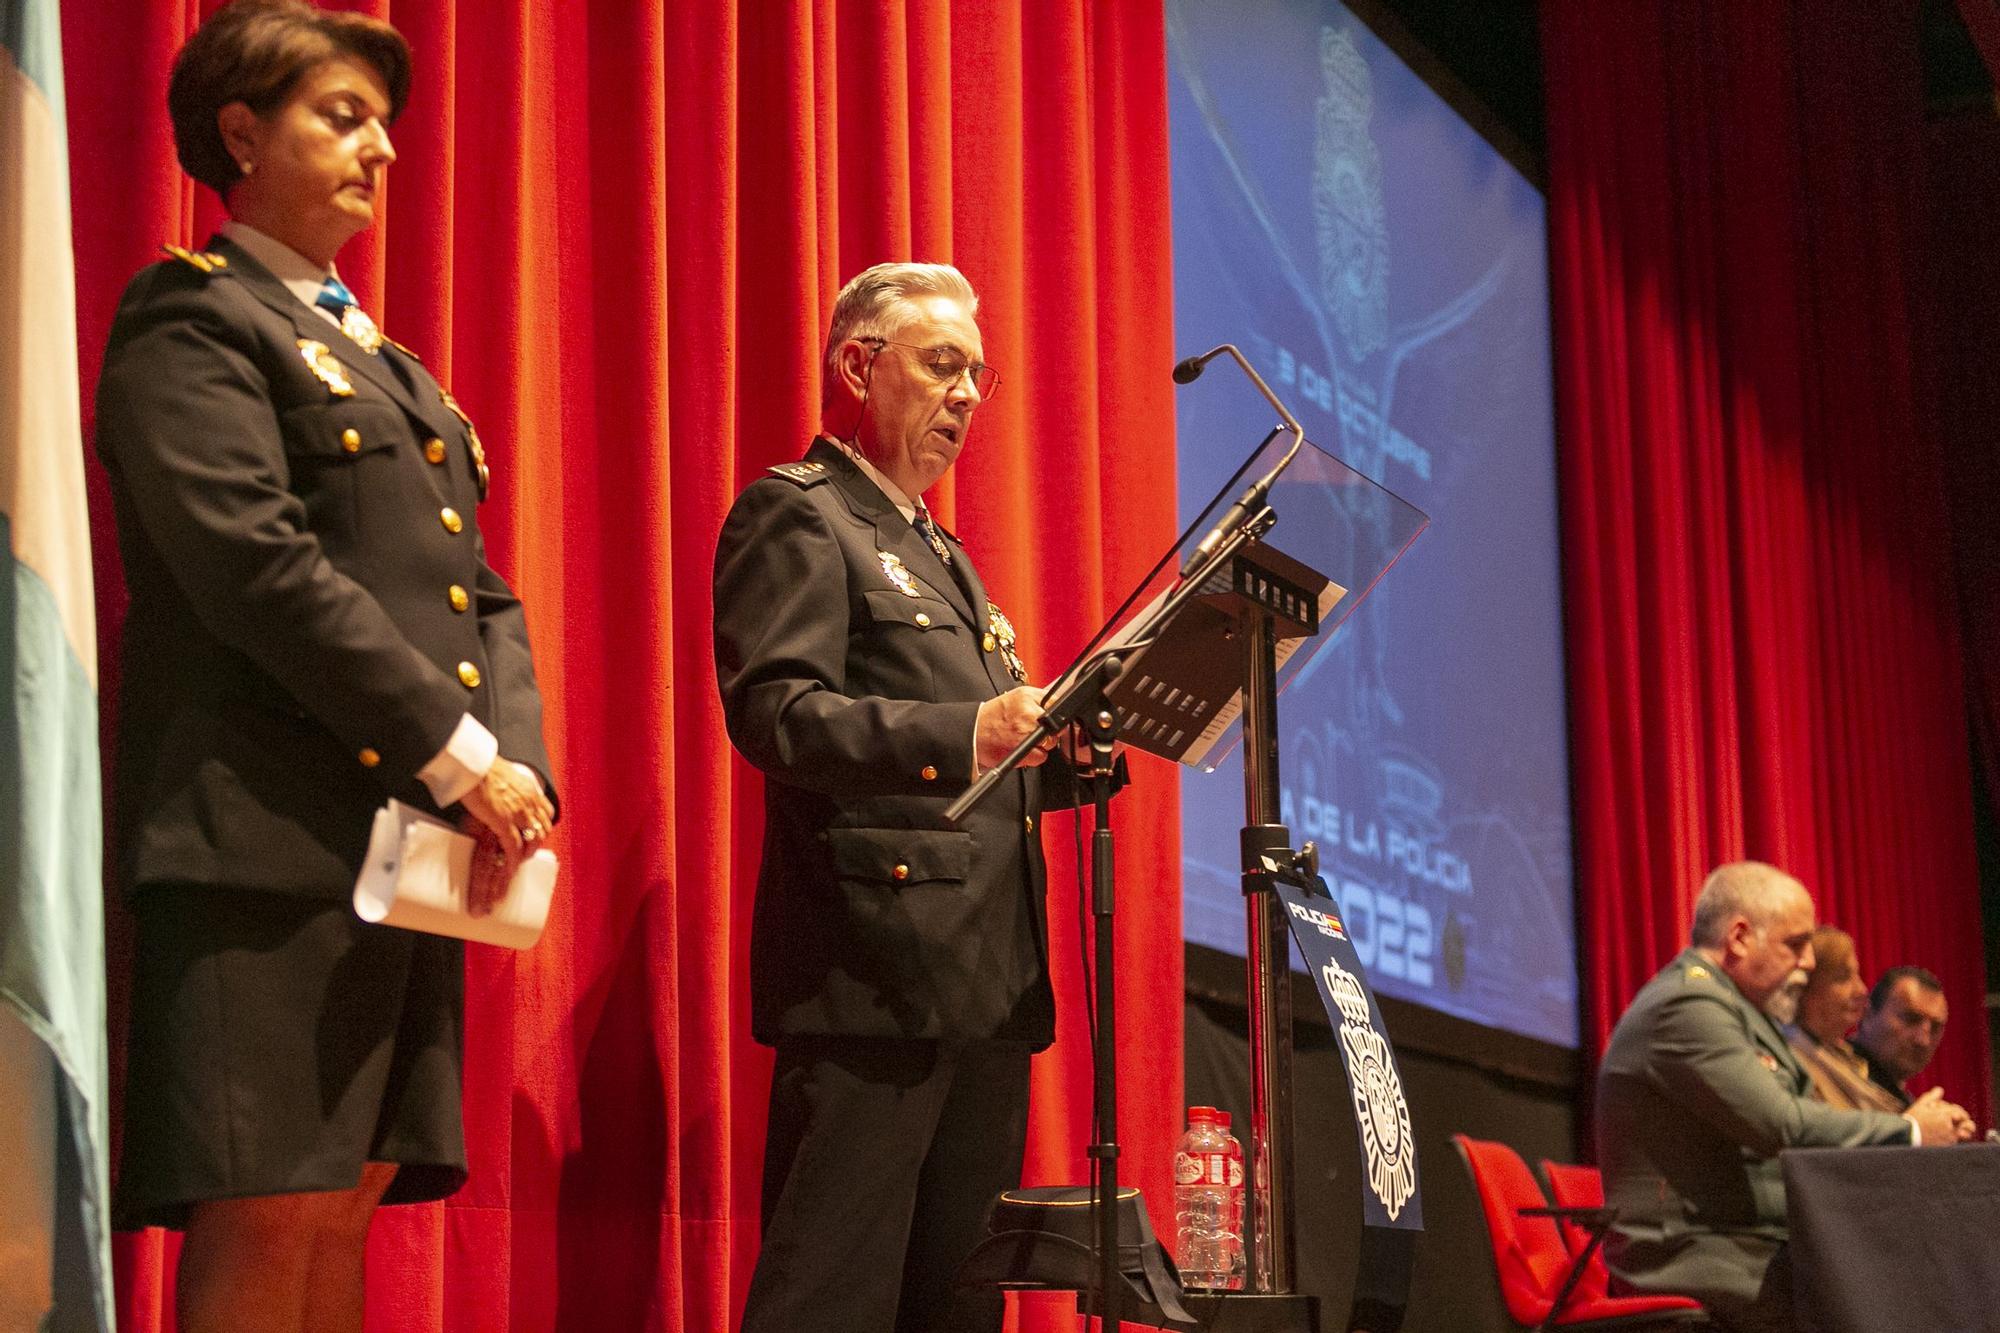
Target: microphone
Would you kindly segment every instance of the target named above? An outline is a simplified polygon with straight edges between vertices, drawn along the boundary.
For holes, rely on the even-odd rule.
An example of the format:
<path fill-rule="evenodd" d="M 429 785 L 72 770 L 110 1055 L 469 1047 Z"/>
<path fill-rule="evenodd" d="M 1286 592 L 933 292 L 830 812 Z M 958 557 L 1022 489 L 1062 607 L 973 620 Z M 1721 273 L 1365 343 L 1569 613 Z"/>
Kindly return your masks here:
<path fill-rule="evenodd" d="M 1211 360 L 1226 353 L 1232 358 L 1276 411 L 1294 438 L 1289 450 L 1272 470 L 1258 481 L 1230 507 L 1221 520 L 1200 542 L 1180 571 L 1183 579 L 1202 566 L 1217 548 L 1247 522 L 1264 512 L 1266 495 L 1281 473 L 1290 465 L 1305 440 L 1304 428 L 1234 344 L 1224 344 L 1178 362 L 1171 373 L 1176 384 L 1186 385 L 1199 377 Z"/>
<path fill-rule="evenodd" d="M 1177 363 L 1171 375 L 1177 384 L 1185 385 L 1192 382 L 1201 375 L 1210 361 L 1225 354 L 1234 360 L 1267 401 L 1277 412 L 1285 425 L 1297 439 L 1303 440 L 1304 431 L 1298 421 L 1234 344 L 1222 344 L 1198 355 L 1189 357 Z"/>

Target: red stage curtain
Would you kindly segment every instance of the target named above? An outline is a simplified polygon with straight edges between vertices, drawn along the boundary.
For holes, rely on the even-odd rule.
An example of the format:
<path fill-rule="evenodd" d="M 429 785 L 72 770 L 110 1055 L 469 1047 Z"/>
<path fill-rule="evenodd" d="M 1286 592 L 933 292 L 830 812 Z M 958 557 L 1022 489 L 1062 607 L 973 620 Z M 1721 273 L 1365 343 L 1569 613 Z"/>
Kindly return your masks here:
<path fill-rule="evenodd" d="M 1982 958 L 1959 631 L 1951 571 L 1942 455 L 1912 344 L 1923 127 L 1914 17 L 1897 0 L 1593 4 L 1570 1 L 1542 9 L 1550 143 L 1551 223 L 1586 1047 L 1597 1051 L 1635 989 L 1683 944 L 1693 896 L 1712 864 L 1748 854 L 1791 868 L 1814 890 L 1822 917 L 1854 932 L 1866 969 L 1919 961 L 1943 975 L 1955 1017 L 1930 1076 L 1990 1124 Z"/>
<path fill-rule="evenodd" d="M 418 74 L 381 225 L 343 254 L 343 274 L 389 331 L 422 353 L 480 422 L 498 477 L 482 518 L 490 550 L 528 603 L 566 815 L 557 837 L 567 887 L 545 940 L 527 957 L 472 950 L 467 1085 L 472 1183 L 449 1203 L 384 1213 L 371 1246 L 370 1328 L 720 1330 L 733 1324 L 757 1247 L 757 1189 L 769 1057 L 747 1037 L 746 929 L 761 815 L 758 781 L 730 754 L 716 700 L 708 630 L 712 546 L 727 504 L 762 467 L 798 456 L 817 421 L 817 357 L 832 296 L 845 276 L 878 259 L 952 259 L 982 291 L 987 353 L 1006 381 L 937 504 L 1020 629 L 1031 670 L 1050 676 L 1174 533 L 1164 34 L 1159 6 L 1012 0 L 569 4 L 374 0 L 415 47 Z M 78 0 L 63 6 L 86 401 L 118 290 L 164 241 L 200 243 L 218 211 L 175 170 L 163 99 L 172 53 L 211 4 Z M 1120 813 L 1124 1169 L 1170 1223 L 1169 1154 L 1179 1123 L 1181 1023 L 1177 788 L 1172 768 L 1142 760 Z M 1083 1181 L 1089 1098 L 1067 816 L 1049 821 L 1060 1039 L 1036 1064 L 1029 1180 Z M 152 1233 L 119 1241 L 121 1327 L 141 1333 L 171 1326 L 167 1239 Z M 101 485 L 97 550 L 108 663 L 122 608 Z M 1062 1305 L 1042 1300 L 1023 1324 L 1053 1326 Z"/>

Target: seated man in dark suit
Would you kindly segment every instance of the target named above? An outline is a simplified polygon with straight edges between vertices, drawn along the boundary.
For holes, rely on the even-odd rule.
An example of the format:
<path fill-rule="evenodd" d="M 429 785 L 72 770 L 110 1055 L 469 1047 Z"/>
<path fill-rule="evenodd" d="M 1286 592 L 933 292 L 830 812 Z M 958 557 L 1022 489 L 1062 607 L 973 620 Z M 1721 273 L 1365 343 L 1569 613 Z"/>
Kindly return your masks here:
<path fill-rule="evenodd" d="M 1792 1328 L 1789 1266 L 1778 1260 L 1788 1235 L 1779 1153 L 1783 1148 L 1958 1142 L 1965 1113 L 1930 1094 L 1901 1114 L 1838 1109 L 1809 1098 L 1810 1077 L 1762 1007 L 1796 970 L 1813 968 L 1814 904 L 1799 881 L 1766 864 L 1740 861 L 1712 872 L 1698 897 L 1689 947 L 1640 990 L 1614 1030 L 1598 1073 L 1596 1139 L 1608 1205 L 1620 1214 L 1605 1248 L 1610 1267 L 1631 1289 L 1692 1295 L 1705 1303 L 1720 1326 L 1743 1333 Z"/>
<path fill-rule="evenodd" d="M 1856 1031 L 1852 1044 L 1865 1061 L 1870 1079 L 1906 1106 L 1912 1100 L 1907 1084 L 1928 1065 L 1941 1041 L 1949 1013 L 1942 982 L 1930 971 L 1920 966 L 1902 965 L 1887 969 L 1869 992 L 1868 1009 Z"/>

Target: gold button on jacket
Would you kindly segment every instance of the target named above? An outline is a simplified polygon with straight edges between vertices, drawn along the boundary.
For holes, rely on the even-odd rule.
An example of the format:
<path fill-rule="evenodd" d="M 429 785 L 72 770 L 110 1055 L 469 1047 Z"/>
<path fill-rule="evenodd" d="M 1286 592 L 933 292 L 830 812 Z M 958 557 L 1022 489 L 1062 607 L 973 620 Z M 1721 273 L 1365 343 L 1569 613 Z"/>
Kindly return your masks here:
<path fill-rule="evenodd" d="M 453 583 L 448 590 L 448 601 L 454 612 L 463 613 L 470 607 L 470 599 L 466 589 L 459 585 Z"/>
<path fill-rule="evenodd" d="M 372 748 L 363 748 L 357 756 L 360 764 L 366 768 L 373 768 L 379 765 L 381 758 L 379 752 Z"/>
<path fill-rule="evenodd" d="M 937 770 L 935 766 L 925 765 L 921 771 L 921 776 L 924 781 L 935 781 L 937 777 Z"/>
<path fill-rule="evenodd" d="M 362 445 L 362 438 L 358 430 L 350 427 L 342 431 L 341 440 L 343 449 L 350 454 L 359 452 Z"/>
<path fill-rule="evenodd" d="M 461 661 L 457 668 L 457 675 L 463 685 L 470 690 L 478 687 L 481 681 L 481 676 L 476 666 L 469 661 Z"/>
<path fill-rule="evenodd" d="M 424 447 L 424 454 L 428 462 L 435 465 L 440 465 L 445 461 L 447 454 L 446 446 L 441 439 L 434 437 L 427 441 Z"/>
<path fill-rule="evenodd" d="M 910 873 L 908 865 L 903 863 L 897 863 L 892 870 L 892 875 L 893 879 L 900 882 L 908 879 Z"/>
<path fill-rule="evenodd" d="M 463 527 L 463 520 L 454 508 L 447 506 L 440 511 L 440 521 L 445 529 L 450 533 L 457 534 L 461 532 Z"/>

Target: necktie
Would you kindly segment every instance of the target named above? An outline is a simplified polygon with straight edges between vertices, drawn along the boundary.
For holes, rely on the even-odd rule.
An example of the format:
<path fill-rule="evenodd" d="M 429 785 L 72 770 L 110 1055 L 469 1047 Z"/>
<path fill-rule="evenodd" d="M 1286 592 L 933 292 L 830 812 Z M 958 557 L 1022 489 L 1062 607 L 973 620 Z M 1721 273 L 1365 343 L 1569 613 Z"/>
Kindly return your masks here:
<path fill-rule="evenodd" d="M 926 508 L 920 504 L 916 508 L 912 525 L 946 567 L 950 568 L 954 563 L 952 555 Z"/>
<path fill-rule="evenodd" d="M 348 308 L 358 304 L 350 290 L 336 276 L 328 275 L 316 296 L 316 304 L 332 313 L 338 318 L 342 316 Z"/>
<path fill-rule="evenodd" d="M 373 321 L 359 306 L 350 290 L 335 276 L 329 274 L 316 296 L 315 304 L 333 314 L 339 321 L 343 332 L 366 352 L 372 355 L 378 353 L 382 342 L 382 336 Z"/>

